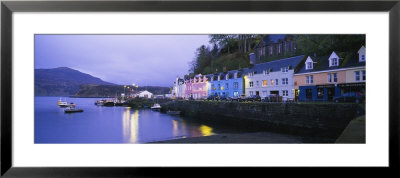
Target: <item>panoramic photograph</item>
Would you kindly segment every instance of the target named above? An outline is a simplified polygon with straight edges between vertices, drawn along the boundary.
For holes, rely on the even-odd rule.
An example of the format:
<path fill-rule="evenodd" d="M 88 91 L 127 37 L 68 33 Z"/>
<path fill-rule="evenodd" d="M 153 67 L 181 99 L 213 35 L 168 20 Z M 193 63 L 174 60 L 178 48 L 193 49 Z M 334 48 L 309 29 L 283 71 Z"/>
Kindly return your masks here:
<path fill-rule="evenodd" d="M 34 140 L 35 144 L 162 144 L 224 144 L 235 143 L 282 144 L 289 143 L 298 144 L 317 143 L 340 144 L 352 143 L 366 144 L 365 122 L 366 92 L 366 34 L 215 34 L 171 35 L 65 34 L 35 34 L 34 39 Z"/>

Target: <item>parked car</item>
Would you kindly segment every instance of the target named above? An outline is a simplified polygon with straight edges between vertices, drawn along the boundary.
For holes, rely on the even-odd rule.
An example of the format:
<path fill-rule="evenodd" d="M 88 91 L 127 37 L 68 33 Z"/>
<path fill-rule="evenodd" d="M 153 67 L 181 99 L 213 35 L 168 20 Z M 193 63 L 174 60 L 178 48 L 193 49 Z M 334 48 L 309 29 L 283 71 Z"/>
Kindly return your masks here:
<path fill-rule="evenodd" d="M 207 100 L 219 100 L 219 96 L 217 95 L 211 95 L 207 97 Z"/>
<path fill-rule="evenodd" d="M 340 102 L 351 102 L 360 103 L 365 101 L 365 94 L 364 94 L 360 92 L 348 92 L 350 93 L 345 93 L 341 96 L 332 98 L 334 99 L 332 100 L 337 103 Z"/>
<path fill-rule="evenodd" d="M 258 95 L 251 95 L 253 96 L 249 96 L 247 99 L 247 101 L 254 101 L 252 102 L 257 101 L 261 101 L 261 97 Z"/>
<path fill-rule="evenodd" d="M 279 96 L 276 94 L 271 94 L 267 96 L 266 96 L 263 101 L 268 102 L 278 102 L 279 100 Z"/>
<path fill-rule="evenodd" d="M 221 96 L 220 95 L 219 100 L 223 101 L 227 101 L 229 98 L 226 96 Z"/>

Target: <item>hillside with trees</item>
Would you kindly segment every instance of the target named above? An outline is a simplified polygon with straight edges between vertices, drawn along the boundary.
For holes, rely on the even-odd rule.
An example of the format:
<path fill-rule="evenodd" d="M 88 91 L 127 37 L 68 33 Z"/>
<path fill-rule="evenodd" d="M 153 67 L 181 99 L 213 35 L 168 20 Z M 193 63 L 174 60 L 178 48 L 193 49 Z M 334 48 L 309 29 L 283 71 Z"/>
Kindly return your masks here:
<path fill-rule="evenodd" d="M 190 69 L 189 70 L 190 75 L 197 74 L 208 74 L 221 72 L 243 68 L 251 67 L 249 60 L 249 54 L 254 52 L 255 46 L 270 35 L 267 35 L 227 34 L 222 35 L 218 34 L 209 35 L 209 45 L 203 45 L 198 48 L 195 53 L 195 57 L 189 64 Z M 363 44 L 365 47 L 365 35 L 290 35 L 295 37 L 296 51 L 282 56 L 273 56 L 266 58 L 263 62 L 282 59 L 285 58 L 298 55 L 319 55 L 317 56 L 330 55 L 331 51 L 342 52 L 353 52 L 358 50 Z"/>

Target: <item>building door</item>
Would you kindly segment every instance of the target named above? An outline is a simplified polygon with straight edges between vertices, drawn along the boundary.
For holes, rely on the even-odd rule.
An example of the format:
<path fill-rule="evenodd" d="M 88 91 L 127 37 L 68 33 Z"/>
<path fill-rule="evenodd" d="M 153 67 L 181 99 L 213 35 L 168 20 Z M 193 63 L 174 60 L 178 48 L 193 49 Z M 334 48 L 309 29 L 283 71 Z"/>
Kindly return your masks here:
<path fill-rule="evenodd" d="M 256 91 L 256 95 L 259 96 L 259 91 Z"/>
<path fill-rule="evenodd" d="M 299 89 L 295 89 L 295 101 L 298 101 L 299 93 Z"/>
<path fill-rule="evenodd" d="M 335 95 L 335 88 L 331 87 L 332 88 L 327 88 L 327 93 L 328 99 L 329 101 L 333 100 L 333 98 Z"/>
<path fill-rule="evenodd" d="M 306 99 L 308 100 L 312 100 L 312 89 L 307 89 L 305 90 L 306 94 Z"/>

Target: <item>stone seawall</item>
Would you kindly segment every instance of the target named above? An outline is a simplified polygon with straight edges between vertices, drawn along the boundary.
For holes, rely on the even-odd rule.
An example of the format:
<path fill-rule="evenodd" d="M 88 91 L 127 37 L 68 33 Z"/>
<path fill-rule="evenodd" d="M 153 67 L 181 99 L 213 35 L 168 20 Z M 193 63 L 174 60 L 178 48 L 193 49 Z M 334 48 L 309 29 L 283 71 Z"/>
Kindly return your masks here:
<path fill-rule="evenodd" d="M 183 115 L 209 121 L 221 122 L 225 124 L 234 125 L 241 125 L 249 127 L 260 127 L 273 129 L 279 131 L 297 134 L 308 134 L 325 137 L 337 138 L 351 120 L 361 115 L 365 115 L 365 110 L 357 104 L 315 103 L 283 103 L 239 102 L 225 102 L 203 101 L 173 101 L 162 104 L 163 110 L 181 110 Z"/>

